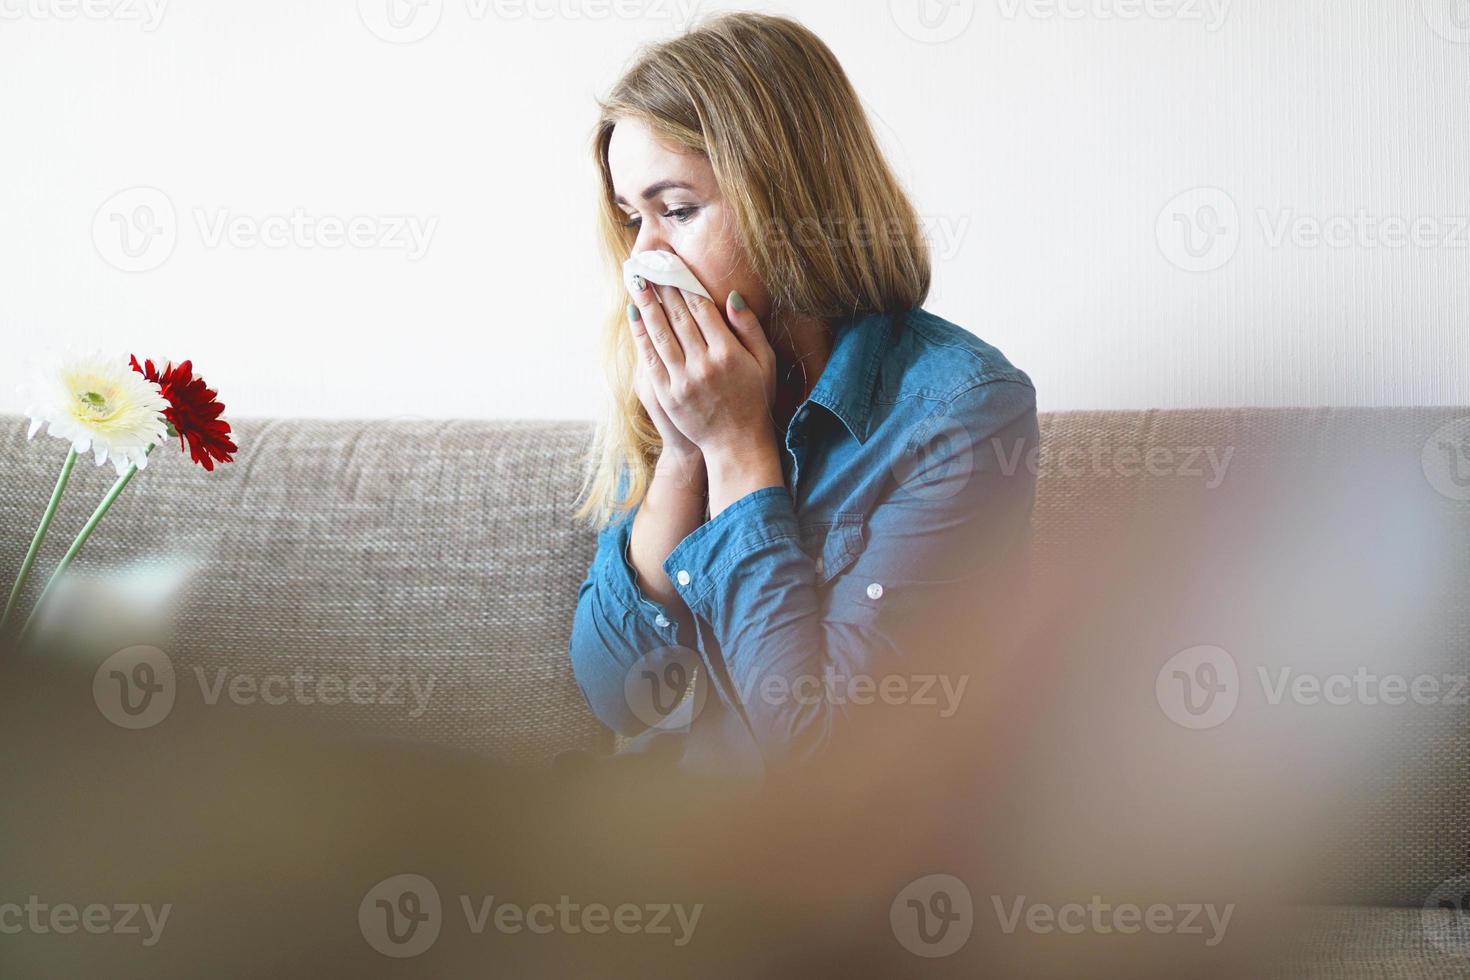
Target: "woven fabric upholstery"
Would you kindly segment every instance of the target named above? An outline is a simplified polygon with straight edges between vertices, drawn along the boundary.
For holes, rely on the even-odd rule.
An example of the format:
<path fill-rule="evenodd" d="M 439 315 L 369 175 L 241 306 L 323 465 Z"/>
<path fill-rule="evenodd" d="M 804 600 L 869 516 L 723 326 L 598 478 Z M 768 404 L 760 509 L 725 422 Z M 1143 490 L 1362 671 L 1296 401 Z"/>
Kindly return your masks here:
<path fill-rule="evenodd" d="M 131 486 L 82 554 L 78 575 L 187 562 L 188 574 L 170 608 L 169 650 L 181 670 L 417 671 L 436 683 L 426 714 L 412 719 L 403 708 L 347 704 L 313 709 L 312 717 L 359 731 L 402 734 L 460 746 L 515 762 L 538 765 L 566 748 L 611 749 L 611 740 L 589 714 L 570 672 L 566 648 L 577 591 L 593 555 L 594 535 L 571 517 L 590 428 L 582 422 L 338 422 L 282 420 L 239 424 L 240 459 L 211 475 L 166 451 Z M 1240 654 L 1280 636 L 1247 634 L 1242 610 L 1318 630 L 1333 644 L 1350 624 L 1366 650 L 1392 648 L 1397 627 L 1412 626 L 1421 661 L 1446 670 L 1470 671 L 1470 505 L 1435 493 L 1421 471 L 1421 450 L 1432 432 L 1470 409 L 1073 412 L 1042 415 L 1033 568 L 1045 608 L 1032 640 L 1064 647 L 1084 637 L 1064 688 L 1036 701 L 1089 725 L 1096 721 L 1071 708 L 1105 691 L 1120 718 L 1159 718 L 1152 687 L 1159 654 L 1195 643 L 1230 642 Z M 1362 806 L 1337 841 L 1339 858 L 1308 888 L 1319 900 L 1417 907 L 1437 884 L 1470 869 L 1470 722 L 1461 708 L 1401 713 L 1384 749 L 1387 762 L 1360 762 Z M 11 581 L 59 468 L 63 446 L 47 437 L 27 446 L 21 418 L 0 417 L 0 580 Z M 48 571 L 113 476 L 82 463 L 38 567 Z M 1199 446 L 1233 450 L 1227 480 L 1211 490 L 1202 476 L 1132 472 L 1130 455 L 1153 447 L 1172 451 L 1177 470 Z M 1343 591 L 1311 592 L 1312 552 L 1336 547 L 1342 568 L 1362 571 Z M 1058 742 L 1073 739 L 1081 766 L 1108 765 L 1106 733 L 1049 720 Z M 1413 591 L 1375 577 L 1374 560 L 1393 570 L 1421 560 L 1434 566 Z M 1110 656 L 1118 650 L 1139 653 L 1136 662 Z"/>
<path fill-rule="evenodd" d="M 1470 959 L 1454 954 L 1455 948 L 1440 949 L 1428 940 L 1420 909 L 1369 907 L 1325 907 L 1300 910 L 1296 955 L 1289 956 L 1267 974 L 1274 980 L 1448 980 L 1470 976 Z"/>
<path fill-rule="evenodd" d="M 238 460 L 209 475 L 167 446 L 123 494 L 76 564 L 79 573 L 175 563 L 191 569 L 177 600 L 167 649 L 183 679 L 197 666 L 212 680 L 219 666 L 266 676 L 300 669 L 349 677 L 365 672 L 434 681 L 427 712 L 413 719 L 407 705 L 314 705 L 311 717 L 358 731 L 410 736 L 467 747 L 514 763 L 541 764 L 563 748 L 609 748 L 606 734 L 587 709 L 570 671 L 567 649 L 576 589 L 593 555 L 594 536 L 571 516 L 589 430 L 584 423 L 269 421 L 237 424 Z M 11 582 L 60 468 L 65 446 L 44 436 L 27 447 L 22 419 L 0 418 L 0 579 Z M 81 460 L 30 585 L 31 596 L 115 476 L 110 465 L 100 470 Z"/>

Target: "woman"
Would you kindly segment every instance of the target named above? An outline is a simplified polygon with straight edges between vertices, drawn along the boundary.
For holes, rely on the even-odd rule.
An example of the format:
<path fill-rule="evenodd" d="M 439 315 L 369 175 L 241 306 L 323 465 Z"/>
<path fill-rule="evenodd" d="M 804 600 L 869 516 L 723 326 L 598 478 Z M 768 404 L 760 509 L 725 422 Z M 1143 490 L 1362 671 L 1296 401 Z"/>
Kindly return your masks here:
<path fill-rule="evenodd" d="M 570 652 L 576 679 L 596 716 L 631 741 L 621 753 L 666 754 L 683 770 L 746 778 L 811 762 L 882 720 L 948 720 L 957 709 L 983 641 L 997 634 L 1008 610 L 1000 587 L 1016 580 L 1033 496 L 1037 422 L 1030 378 L 973 334 L 920 308 L 930 288 L 929 259 L 917 216 L 878 148 L 859 100 L 832 52 L 792 19 L 733 12 L 645 51 L 602 103 L 593 146 L 601 178 L 601 227 L 606 253 L 614 269 L 635 253 L 660 250 L 678 256 L 713 298 L 651 282 L 633 294 L 608 326 L 606 355 L 613 401 L 597 436 L 581 511 L 600 529 L 597 554 L 579 592 Z"/>

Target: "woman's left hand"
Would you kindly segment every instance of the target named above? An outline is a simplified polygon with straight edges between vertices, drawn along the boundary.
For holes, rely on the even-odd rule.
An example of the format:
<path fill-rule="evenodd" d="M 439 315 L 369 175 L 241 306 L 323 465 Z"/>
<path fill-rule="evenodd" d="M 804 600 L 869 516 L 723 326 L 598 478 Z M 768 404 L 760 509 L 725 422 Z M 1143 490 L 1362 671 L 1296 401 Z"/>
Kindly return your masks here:
<path fill-rule="evenodd" d="M 633 297 L 641 318 L 630 323 L 637 354 L 649 372 L 658 401 L 674 425 L 709 458 L 771 449 L 776 442 L 770 411 L 774 403 L 776 355 L 767 340 L 761 324 L 736 293 L 732 293 L 724 315 L 709 299 L 669 286 L 650 283 Z"/>

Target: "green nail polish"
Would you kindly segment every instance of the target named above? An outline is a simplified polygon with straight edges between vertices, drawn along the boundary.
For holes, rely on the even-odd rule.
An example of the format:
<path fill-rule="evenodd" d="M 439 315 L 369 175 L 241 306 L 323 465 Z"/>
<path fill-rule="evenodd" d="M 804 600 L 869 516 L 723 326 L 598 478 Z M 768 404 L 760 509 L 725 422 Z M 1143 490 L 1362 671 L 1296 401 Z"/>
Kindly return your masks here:
<path fill-rule="evenodd" d="M 637 322 L 640 318 L 640 311 L 636 305 L 630 303 L 627 307 L 627 314 L 630 322 Z"/>
<path fill-rule="evenodd" d="M 737 291 L 732 291 L 730 295 L 730 303 L 732 308 L 737 312 L 741 312 L 746 310 L 747 304 L 741 295 Z"/>

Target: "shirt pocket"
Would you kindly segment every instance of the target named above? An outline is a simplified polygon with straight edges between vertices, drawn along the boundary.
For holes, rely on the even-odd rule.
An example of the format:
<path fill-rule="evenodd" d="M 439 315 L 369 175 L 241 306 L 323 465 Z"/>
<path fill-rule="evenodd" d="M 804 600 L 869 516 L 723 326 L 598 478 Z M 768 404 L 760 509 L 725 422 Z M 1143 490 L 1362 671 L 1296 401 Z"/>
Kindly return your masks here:
<path fill-rule="evenodd" d="M 859 512 L 837 512 L 831 521 L 814 522 L 801 528 L 801 542 L 803 550 L 816 561 L 816 585 L 823 589 L 850 567 L 863 550 L 865 517 Z"/>

